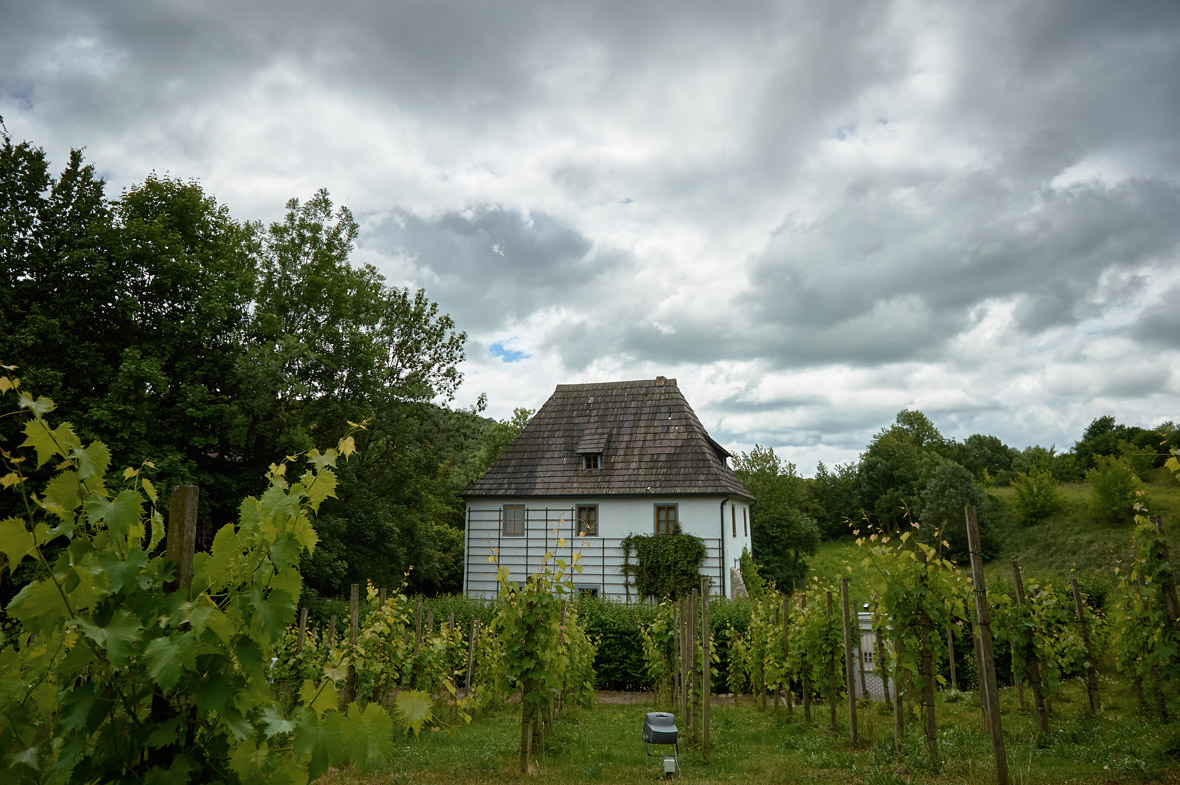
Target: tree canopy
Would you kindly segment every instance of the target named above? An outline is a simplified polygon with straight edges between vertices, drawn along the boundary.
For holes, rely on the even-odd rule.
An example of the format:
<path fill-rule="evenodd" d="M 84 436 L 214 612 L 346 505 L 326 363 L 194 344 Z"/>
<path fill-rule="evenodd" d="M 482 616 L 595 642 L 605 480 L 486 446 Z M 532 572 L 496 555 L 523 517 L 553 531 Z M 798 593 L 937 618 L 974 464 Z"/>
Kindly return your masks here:
<path fill-rule="evenodd" d="M 455 495 L 467 478 L 464 454 L 478 452 L 487 423 L 474 412 L 446 409 L 460 383 L 466 337 L 424 292 L 390 286 L 375 268 L 350 262 L 359 229 L 348 208 L 335 206 L 326 190 L 287 203 L 285 217 L 269 226 L 237 220 L 196 182 L 151 175 L 113 200 L 104 196 L 104 182 L 76 149 L 60 174 L 53 176 L 44 150 L 26 142 L 15 143 L 4 132 L 0 157 L 0 362 L 19 366 L 26 384 L 67 407 L 83 439 L 99 439 L 136 464 L 150 461 L 161 484 L 193 483 L 202 487 L 202 539 L 236 514 L 233 501 L 258 490 L 258 479 L 272 461 L 335 440 L 354 423 L 365 423 L 362 458 L 341 472 L 336 499 L 324 503 L 317 524 L 325 544 L 306 568 L 312 590 L 336 594 L 350 582 L 372 578 L 393 585 L 411 565 L 410 589 L 458 589 L 462 559 L 462 509 Z"/>
<path fill-rule="evenodd" d="M 803 584 L 807 574 L 807 558 L 816 552 L 820 536 L 819 529 L 814 519 L 805 512 L 807 505 L 807 482 L 797 474 L 795 464 L 783 464 L 773 449 L 756 445 L 750 452 L 737 455 L 734 460 L 734 473 L 757 500 L 751 508 L 751 532 L 754 560 L 762 576 L 773 581 L 786 592 Z"/>

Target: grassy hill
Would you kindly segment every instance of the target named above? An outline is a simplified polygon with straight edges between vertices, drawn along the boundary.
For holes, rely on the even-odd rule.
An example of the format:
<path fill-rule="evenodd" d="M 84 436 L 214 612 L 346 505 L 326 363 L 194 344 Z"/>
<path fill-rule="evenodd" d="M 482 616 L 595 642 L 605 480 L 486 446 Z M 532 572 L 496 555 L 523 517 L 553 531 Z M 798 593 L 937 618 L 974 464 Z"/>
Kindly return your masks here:
<path fill-rule="evenodd" d="M 991 525 L 999 550 L 984 568 L 990 585 L 1011 584 L 1011 562 L 1018 559 L 1026 576 L 1066 580 L 1074 573 L 1082 583 L 1104 589 L 1112 588 L 1117 580 L 1114 568 L 1126 565 L 1131 556 L 1132 524 L 1115 526 L 1094 521 L 1088 509 L 1090 490 L 1084 482 L 1059 486 L 1065 507 L 1048 519 L 1031 527 L 1022 527 L 1014 519 L 1010 510 L 1014 492 L 1010 487 L 990 489 Z M 864 565 L 865 554 L 850 539 L 823 543 L 811 563 L 813 576 L 838 584 L 841 577 L 848 577 L 853 598 L 866 598 L 879 588 L 879 581 L 871 565 Z M 1165 471 L 1148 476 L 1147 501 L 1150 511 L 1162 516 L 1165 531 L 1180 550 L 1180 485 Z"/>

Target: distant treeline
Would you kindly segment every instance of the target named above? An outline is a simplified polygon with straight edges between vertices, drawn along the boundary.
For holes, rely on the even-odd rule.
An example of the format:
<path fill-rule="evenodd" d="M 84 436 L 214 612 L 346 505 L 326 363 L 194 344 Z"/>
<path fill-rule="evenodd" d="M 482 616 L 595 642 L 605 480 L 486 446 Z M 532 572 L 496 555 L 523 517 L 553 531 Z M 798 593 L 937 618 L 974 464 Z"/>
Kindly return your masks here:
<path fill-rule="evenodd" d="M 924 413 L 907 409 L 899 413 L 894 423 L 877 433 L 856 462 L 828 468 L 820 462 L 814 478 L 799 477 L 794 464 L 783 462 L 772 450 L 759 446 L 735 458 L 735 472 L 759 500 L 752 508 L 754 559 L 763 575 L 786 589 L 801 582 L 807 574 L 806 559 L 822 540 L 849 536 L 866 521 L 898 531 L 907 520 L 921 521 L 929 538 L 939 529 L 953 557 L 965 555 L 965 534 L 960 522 L 964 505 L 978 507 L 985 550 L 995 547 L 988 530 L 991 503 L 984 489 L 990 486 L 1016 484 L 1021 515 L 1047 515 L 1054 507 L 1054 485 L 1088 479 L 1110 497 L 1095 506 L 1106 505 L 1113 520 L 1120 509 L 1128 521 L 1136 478 L 1162 466 L 1171 449 L 1180 448 L 1180 429 L 1170 421 L 1150 429 L 1118 423 L 1112 415 L 1095 418 L 1069 452 L 1038 446 L 1017 450 L 991 435 L 975 434 L 961 441 L 944 437 Z"/>

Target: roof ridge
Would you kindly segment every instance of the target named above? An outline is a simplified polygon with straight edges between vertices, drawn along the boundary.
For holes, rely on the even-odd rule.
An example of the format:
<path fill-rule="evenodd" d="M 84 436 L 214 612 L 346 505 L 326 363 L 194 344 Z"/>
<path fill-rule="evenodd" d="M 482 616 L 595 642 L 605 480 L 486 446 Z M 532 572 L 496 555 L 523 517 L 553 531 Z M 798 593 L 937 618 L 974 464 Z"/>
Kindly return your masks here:
<path fill-rule="evenodd" d="M 753 498 L 725 463 L 729 453 L 711 438 L 673 379 L 658 377 L 654 379 L 557 385 L 550 397 L 487 472 L 464 490 L 463 496 L 607 495 L 660 494 L 721 494 Z M 599 468 L 582 469 L 581 453 L 600 455 Z"/>

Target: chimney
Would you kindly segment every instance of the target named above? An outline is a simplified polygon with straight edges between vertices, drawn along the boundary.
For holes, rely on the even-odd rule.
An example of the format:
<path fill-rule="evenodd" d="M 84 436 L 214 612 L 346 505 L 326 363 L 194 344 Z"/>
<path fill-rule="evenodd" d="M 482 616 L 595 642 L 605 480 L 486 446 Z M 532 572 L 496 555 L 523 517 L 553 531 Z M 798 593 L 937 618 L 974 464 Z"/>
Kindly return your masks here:
<path fill-rule="evenodd" d="M 666 382 L 666 377 L 662 376 L 657 376 L 655 380 L 655 385 L 658 387 L 663 387 Z"/>

